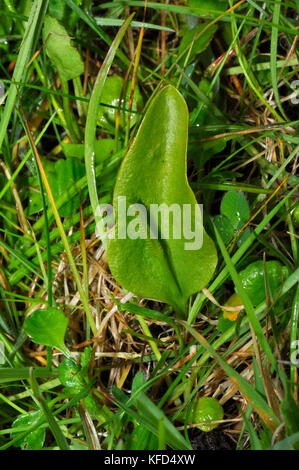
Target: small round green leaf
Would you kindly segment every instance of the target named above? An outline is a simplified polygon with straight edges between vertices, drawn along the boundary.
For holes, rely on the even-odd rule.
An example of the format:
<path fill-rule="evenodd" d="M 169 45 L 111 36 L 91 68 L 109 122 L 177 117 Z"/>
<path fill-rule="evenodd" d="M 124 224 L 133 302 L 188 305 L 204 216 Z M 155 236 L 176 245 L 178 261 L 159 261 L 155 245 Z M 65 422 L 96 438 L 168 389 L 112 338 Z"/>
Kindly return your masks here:
<path fill-rule="evenodd" d="M 115 75 L 106 78 L 106 79 L 101 98 L 101 103 L 104 105 L 100 107 L 98 120 L 100 125 L 104 127 L 110 126 L 114 127 L 118 109 L 124 81 L 121 77 Z M 129 109 L 129 105 L 131 89 L 131 82 L 128 82 L 124 96 L 120 104 L 121 109 L 120 116 L 120 126 L 124 128 L 128 119 L 129 113 L 123 109 Z M 143 100 L 138 86 L 135 84 L 132 107 L 132 111 L 137 111 L 142 108 Z M 130 128 L 136 123 L 138 117 L 139 116 L 132 112 L 130 120 Z"/>
<path fill-rule="evenodd" d="M 81 373 L 81 367 L 73 359 L 69 358 L 65 358 L 60 364 L 58 368 L 59 378 L 62 384 L 66 387 L 70 388 L 74 394 L 78 392 L 82 390 L 86 384 L 85 383 Z"/>
<path fill-rule="evenodd" d="M 207 432 L 215 429 L 218 425 L 217 423 L 211 424 L 211 422 L 221 420 L 223 419 L 224 411 L 222 407 L 219 403 L 217 399 L 212 397 L 204 397 L 199 398 L 199 400 L 195 403 L 193 413 L 193 423 L 197 423 L 199 424 L 198 428 L 203 431 Z"/>
<path fill-rule="evenodd" d="M 24 324 L 24 328 L 26 332 L 32 339 L 35 343 L 57 348 L 67 356 L 71 355 L 70 354 L 64 343 L 64 338 L 68 324 L 68 320 L 62 312 L 61 310 L 49 306 L 47 309 L 39 310 L 35 311 L 32 315 L 25 320 Z"/>
<path fill-rule="evenodd" d="M 241 191 L 228 191 L 225 195 L 222 201 L 221 206 L 221 214 L 227 217 L 231 222 L 234 228 L 237 228 L 240 222 L 245 222 L 249 219 L 250 213 L 248 204 L 246 199 L 244 195 Z"/>
<path fill-rule="evenodd" d="M 247 266 L 244 270 L 239 273 L 243 288 L 245 289 L 254 307 L 255 306 L 264 301 L 266 297 L 265 286 L 265 278 L 264 265 L 263 261 L 256 261 Z M 288 269 L 279 262 L 275 260 L 266 262 L 266 272 L 269 289 L 273 298 L 277 297 L 281 290 L 283 282 L 288 276 Z"/>
<path fill-rule="evenodd" d="M 217 229 L 219 232 L 225 244 L 228 244 L 232 239 L 234 235 L 234 228 L 230 221 L 226 216 L 222 215 L 218 215 L 213 218 L 213 219 Z"/>
<path fill-rule="evenodd" d="M 19 446 L 23 450 L 41 450 L 45 439 L 45 427 L 38 427 L 38 428 L 30 432 L 25 436 L 19 439 L 15 444 L 15 446 Z M 38 410 L 39 411 L 34 411 L 18 416 L 13 423 L 13 428 L 29 428 L 37 423 L 43 415 L 42 411 Z M 14 437 L 18 434 L 12 433 L 12 437 Z"/>

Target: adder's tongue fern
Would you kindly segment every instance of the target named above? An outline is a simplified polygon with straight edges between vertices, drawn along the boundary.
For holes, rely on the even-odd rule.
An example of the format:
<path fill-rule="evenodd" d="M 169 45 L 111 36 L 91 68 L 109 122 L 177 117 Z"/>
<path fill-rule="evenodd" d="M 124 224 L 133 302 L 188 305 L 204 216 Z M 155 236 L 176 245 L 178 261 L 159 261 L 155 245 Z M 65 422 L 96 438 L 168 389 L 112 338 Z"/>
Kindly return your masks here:
<path fill-rule="evenodd" d="M 186 156 L 188 133 L 188 109 L 183 97 L 173 86 L 167 86 L 158 93 L 149 106 L 135 139 L 123 161 L 117 179 L 114 194 L 113 204 L 116 222 L 114 238 L 109 241 L 108 250 L 108 262 L 112 273 L 118 282 L 125 288 L 140 296 L 159 300 L 171 304 L 179 316 L 186 317 L 187 300 L 189 296 L 205 287 L 213 275 L 217 262 L 217 255 L 214 243 L 202 228 L 202 217 L 194 195 L 188 183 L 186 173 L 187 169 Z M 126 214 L 121 207 L 122 203 L 130 205 Z M 189 236 L 192 225 L 192 237 Z"/>

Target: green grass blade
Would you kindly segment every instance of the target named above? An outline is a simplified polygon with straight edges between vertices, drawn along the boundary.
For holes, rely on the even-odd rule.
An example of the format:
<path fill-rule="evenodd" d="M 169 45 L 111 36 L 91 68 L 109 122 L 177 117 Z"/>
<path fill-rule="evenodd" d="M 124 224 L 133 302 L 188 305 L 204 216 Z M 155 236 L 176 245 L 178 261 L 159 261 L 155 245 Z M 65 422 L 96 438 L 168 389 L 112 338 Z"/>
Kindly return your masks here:
<path fill-rule="evenodd" d="M 17 61 L 15 67 L 13 75 L 13 81 L 20 82 L 25 71 L 26 67 L 31 55 L 33 54 L 33 46 L 37 39 L 38 34 L 40 31 L 40 24 L 43 20 L 48 4 L 48 0 L 35 0 L 32 6 L 29 18 L 26 27 L 26 29 L 21 47 L 17 57 Z M 0 150 L 4 140 L 11 115 L 13 111 L 17 95 L 17 88 L 13 83 L 10 87 L 8 95 L 0 124 Z"/>
<path fill-rule="evenodd" d="M 30 382 L 32 386 L 33 393 L 40 404 L 42 410 L 58 445 L 61 450 L 69 450 L 69 447 L 67 443 L 66 439 L 61 430 L 51 411 L 48 406 L 47 402 L 40 391 L 38 384 L 35 377 L 34 369 L 30 368 Z"/>
<path fill-rule="evenodd" d="M 84 140 L 85 146 L 85 162 L 89 193 L 91 203 L 99 235 L 106 250 L 107 247 L 107 234 L 105 230 L 102 218 L 99 213 L 99 203 L 97 191 L 97 185 L 95 175 L 95 167 L 94 163 L 95 151 L 95 143 L 98 112 L 106 78 L 116 53 L 122 40 L 124 35 L 133 19 L 134 13 L 125 22 L 118 32 L 105 58 L 97 77 L 89 103 L 85 131 L 85 136 Z"/>
<path fill-rule="evenodd" d="M 271 77 L 273 90 L 276 103 L 283 117 L 287 119 L 281 104 L 278 87 L 277 78 L 277 57 L 278 35 L 278 28 L 275 24 L 279 24 L 280 16 L 280 12 L 282 3 L 281 0 L 275 0 L 274 4 L 273 13 L 273 22 L 274 24 L 272 28 L 271 37 L 270 63 Z"/>
<path fill-rule="evenodd" d="M 240 278 L 232 261 L 227 251 L 224 243 L 215 225 L 214 224 L 214 228 L 216 235 L 217 240 L 223 257 L 232 279 L 235 285 L 237 291 L 241 298 L 250 322 L 253 328 L 261 346 L 263 350 L 266 354 L 272 366 L 277 370 L 277 364 L 272 352 L 271 348 L 268 343 L 265 337 L 261 326 L 257 317 L 256 316 L 254 308 L 250 299 L 247 293 L 243 287 Z"/>

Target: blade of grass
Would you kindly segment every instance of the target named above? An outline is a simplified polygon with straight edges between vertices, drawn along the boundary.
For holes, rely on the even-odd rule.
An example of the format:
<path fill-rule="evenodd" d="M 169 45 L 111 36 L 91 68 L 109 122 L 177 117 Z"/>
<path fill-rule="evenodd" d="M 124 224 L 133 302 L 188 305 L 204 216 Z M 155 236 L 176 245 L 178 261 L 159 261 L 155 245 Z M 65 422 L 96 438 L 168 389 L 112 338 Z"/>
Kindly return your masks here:
<path fill-rule="evenodd" d="M 276 119 L 280 122 L 284 122 L 284 120 L 268 102 L 264 97 L 256 80 L 254 75 L 250 72 L 248 72 L 248 64 L 246 63 L 246 59 L 240 47 L 239 41 L 237 40 L 235 45 L 236 53 L 239 63 L 243 71 L 243 73 L 250 87 L 258 98 Z M 234 12 L 232 12 L 232 19 L 231 23 L 232 27 L 232 31 L 234 34 L 237 30 L 236 20 Z"/>
<path fill-rule="evenodd" d="M 33 52 L 34 43 L 37 39 L 37 34 L 40 29 L 40 25 L 43 21 L 43 16 L 45 15 L 48 4 L 48 0 L 35 0 L 32 5 L 30 15 L 26 26 L 26 30 L 24 36 L 20 50 L 17 56 L 17 59 L 13 75 L 13 81 L 19 82 L 21 80 L 26 68 L 27 63 Z M 0 124 L 0 149 L 1 149 L 7 130 L 9 122 L 15 103 L 17 95 L 17 89 L 14 83 L 10 87 L 4 110 L 2 116 Z"/>
<path fill-rule="evenodd" d="M 294 298 L 292 308 L 290 328 L 290 357 L 292 358 L 293 355 L 295 355 L 298 348 L 298 339 L 297 341 L 298 333 L 299 307 L 299 284 L 298 284 Z M 291 383 L 294 384 L 294 392 L 295 398 L 298 393 L 297 389 L 297 385 L 295 381 L 296 373 L 298 365 L 291 363 L 290 377 Z"/>
<path fill-rule="evenodd" d="M 167 4 L 155 2 L 147 2 L 147 7 L 158 10 L 165 10 L 169 12 L 178 13 L 193 16 L 200 17 L 204 16 L 209 17 L 217 16 L 216 20 L 231 23 L 231 13 L 232 9 L 229 9 L 224 12 L 213 8 L 209 5 L 209 7 L 192 7 L 192 9 L 186 6 L 181 6 L 169 3 Z M 265 29 L 272 30 L 273 24 L 278 27 L 280 31 L 288 33 L 296 36 L 298 32 L 295 27 L 290 23 L 288 27 L 281 24 L 277 25 L 270 21 L 269 21 L 251 16 L 247 20 L 247 24 L 255 26 L 262 23 Z M 100 8 L 104 8 L 115 7 L 116 2 L 122 6 L 122 0 L 118 0 L 114 2 L 106 2 L 100 5 Z M 138 6 L 143 7 L 145 6 L 145 1 L 133 0 L 128 0 L 127 4 L 134 7 Z M 246 2 L 246 0 L 241 0 L 233 5 L 234 10 Z M 242 20 L 244 19 L 244 15 L 240 13 L 235 13 L 235 18 Z"/>
<path fill-rule="evenodd" d="M 89 103 L 86 123 L 84 143 L 85 147 L 85 162 L 90 201 L 93 209 L 98 233 L 106 250 L 107 247 L 107 235 L 101 215 L 99 213 L 99 203 L 97 191 L 97 185 L 96 181 L 94 160 L 95 156 L 95 145 L 97 121 L 100 102 L 107 75 L 111 66 L 116 53 L 125 33 L 129 26 L 133 18 L 134 14 L 132 14 L 125 22 L 118 32 L 105 58 L 97 77 Z"/>
<path fill-rule="evenodd" d="M 78 410 L 81 420 L 84 431 L 88 444 L 90 450 L 101 450 L 101 446 L 99 440 L 95 427 L 89 414 L 84 404 L 84 400 L 81 400 L 78 406 Z"/>
<path fill-rule="evenodd" d="M 30 368 L 30 382 L 34 396 L 38 401 L 46 419 L 53 434 L 58 445 L 61 450 L 69 450 L 69 447 L 67 443 L 66 439 L 61 430 L 51 411 L 48 406 L 47 402 L 40 392 L 38 384 L 36 380 L 33 368 Z"/>
<path fill-rule="evenodd" d="M 277 364 L 272 352 L 271 348 L 268 343 L 263 333 L 263 331 L 259 321 L 255 313 L 254 308 L 250 299 L 247 293 L 243 287 L 240 278 L 232 261 L 227 251 L 224 243 L 215 225 L 214 224 L 214 228 L 218 244 L 225 262 L 235 286 L 237 291 L 240 296 L 250 322 L 262 348 L 269 360 L 269 361 L 276 371 L 277 369 Z"/>
<path fill-rule="evenodd" d="M 136 305 L 132 303 L 128 302 L 126 304 L 122 304 L 119 302 L 117 302 L 119 312 L 120 311 L 128 311 L 140 317 L 144 317 L 148 318 L 165 323 L 166 321 L 169 325 L 173 327 L 177 334 L 181 349 L 183 349 L 183 342 L 181 334 L 177 325 L 175 321 L 170 317 L 166 316 L 160 312 Z"/>
<path fill-rule="evenodd" d="M 174 33 L 175 31 L 173 29 L 159 25 L 144 22 L 136 21 L 132 21 L 131 23 L 131 27 L 139 28 L 152 29 L 162 31 L 170 32 Z M 102 17 L 95 17 L 95 22 L 96 20 L 97 25 L 104 26 L 122 26 L 123 22 L 123 20 L 119 19 L 108 18 Z"/>
<path fill-rule="evenodd" d="M 9 442 L 0 447 L 0 450 L 4 450 L 12 446 L 20 439 L 24 438 L 30 433 L 34 431 L 40 427 L 46 420 L 46 418 L 44 414 L 34 425 L 28 427 L 26 431 L 20 435 L 18 435 L 13 439 Z M 71 407 L 77 404 L 82 398 L 86 397 L 87 392 L 84 390 L 77 394 L 66 403 L 59 408 L 54 412 L 51 414 L 55 416 L 59 414 L 69 407 Z M 35 376 L 36 378 L 36 373 Z M 31 395 L 31 390 L 30 393 Z"/>
<path fill-rule="evenodd" d="M 179 450 L 191 450 L 190 446 L 179 432 L 160 409 L 141 391 L 137 391 L 135 394 L 134 400 L 138 409 L 138 413 L 132 410 L 130 404 L 129 400 L 125 403 L 118 398 L 113 398 L 113 401 L 124 411 L 138 422 L 145 425 L 148 429 L 156 435 L 158 435 L 159 429 L 158 423 L 163 420 L 167 431 L 166 436 L 167 443 L 171 448 Z"/>
<path fill-rule="evenodd" d="M 274 24 L 272 28 L 271 35 L 270 65 L 271 79 L 272 83 L 273 91 L 276 103 L 283 117 L 287 120 L 285 113 L 281 104 L 277 83 L 277 57 L 278 35 L 278 28 L 275 24 L 279 24 L 281 4 L 281 0 L 275 0 L 274 4 L 273 15 L 272 19 Z"/>
<path fill-rule="evenodd" d="M 0 198 L 1 200 L 11 185 L 15 180 L 26 163 L 32 154 L 31 148 L 30 148 L 10 178 L 1 190 L 0 193 Z M 41 138 L 42 138 L 52 122 L 56 115 L 56 112 L 54 112 L 47 122 L 38 136 L 37 135 L 36 141 L 36 145 L 40 142 Z"/>
<path fill-rule="evenodd" d="M 47 192 L 48 196 L 52 209 L 56 222 L 69 262 L 72 271 L 74 276 L 84 309 L 92 330 L 93 334 L 96 335 L 97 331 L 96 325 L 91 312 L 85 292 L 82 286 L 81 281 L 72 253 L 61 219 L 56 206 L 52 191 L 49 184 L 48 179 L 46 174 L 37 149 L 30 131 L 29 125 L 21 102 L 20 100 L 20 105 L 24 121 L 28 132 L 29 140 L 41 174 L 45 188 Z"/>
<path fill-rule="evenodd" d="M 14 382 L 14 381 L 18 382 L 22 380 L 29 379 L 30 373 L 29 367 L 17 367 L 15 368 L 0 368 L 0 383 L 10 382 Z M 58 371 L 50 371 L 45 368 L 41 367 L 35 367 L 35 377 L 46 378 L 52 378 L 58 375 Z"/>

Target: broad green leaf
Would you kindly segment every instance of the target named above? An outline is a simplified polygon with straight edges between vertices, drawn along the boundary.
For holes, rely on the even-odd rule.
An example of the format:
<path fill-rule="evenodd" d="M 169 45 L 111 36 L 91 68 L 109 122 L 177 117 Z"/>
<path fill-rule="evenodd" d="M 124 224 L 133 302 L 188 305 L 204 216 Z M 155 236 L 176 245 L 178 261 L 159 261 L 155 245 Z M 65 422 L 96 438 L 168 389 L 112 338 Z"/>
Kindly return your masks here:
<path fill-rule="evenodd" d="M 49 5 L 49 14 L 54 17 L 69 28 L 71 31 L 79 18 L 77 14 L 66 5 L 65 0 L 50 0 Z M 79 6 L 82 4 L 82 0 L 74 0 L 75 5 Z"/>
<path fill-rule="evenodd" d="M 28 193 L 28 204 L 24 213 L 28 216 L 35 214 L 43 209 L 43 203 L 41 194 L 40 189 L 38 184 L 38 180 L 37 176 L 33 176 L 28 178 L 28 186 L 30 186 L 30 191 L 26 192 L 26 197 Z M 26 239 L 26 244 L 27 246 L 28 242 Z"/>
<path fill-rule="evenodd" d="M 238 235 L 237 242 L 238 246 L 241 246 L 250 235 L 251 233 L 249 226 Z M 240 231 L 244 226 L 244 221 L 240 221 L 240 222 L 236 229 L 236 233 L 239 233 Z"/>
<path fill-rule="evenodd" d="M 219 89 L 217 85 L 210 89 L 210 80 L 204 78 L 199 81 L 198 90 L 208 100 L 204 103 L 200 98 L 197 105 L 190 113 L 191 138 L 196 140 L 214 136 L 217 132 L 217 126 L 225 126 L 229 125 L 227 118 L 216 108 L 214 103 L 217 99 L 219 95 Z M 226 136 L 221 139 L 211 140 L 201 142 L 200 152 L 197 144 L 191 146 L 192 150 L 191 157 L 195 163 L 199 170 L 201 170 L 209 159 L 224 150 L 228 139 Z"/>
<path fill-rule="evenodd" d="M 257 261 L 252 263 L 239 273 L 239 275 L 242 285 L 254 306 L 258 305 L 265 300 L 266 296 L 265 287 L 265 280 L 264 265 L 263 261 Z M 284 280 L 288 277 L 288 269 L 279 262 L 274 260 L 266 262 L 266 272 L 270 291 L 273 298 L 277 297 L 280 294 Z"/>
<path fill-rule="evenodd" d="M 69 356 L 69 352 L 64 343 L 64 338 L 68 324 L 68 320 L 60 309 L 49 307 L 42 310 L 37 310 L 29 317 L 24 321 L 24 328 L 26 332 L 32 339 L 35 343 L 57 348 L 67 356 Z"/>
<path fill-rule="evenodd" d="M 198 147 L 195 145 L 191 153 L 191 157 L 194 162 L 199 170 L 201 170 L 209 159 L 213 158 L 216 155 L 220 153 L 225 149 L 226 145 L 226 139 L 221 140 L 217 140 L 213 141 L 202 142 L 200 154 L 198 151 Z M 215 120 L 210 115 L 209 119 Z"/>
<path fill-rule="evenodd" d="M 143 120 L 136 137 L 121 166 L 115 186 L 113 204 L 116 218 L 115 237 L 108 242 L 108 262 L 112 273 L 117 281 L 125 288 L 140 296 L 159 300 L 168 303 L 174 307 L 178 314 L 184 316 L 189 296 L 201 290 L 211 279 L 217 263 L 217 255 L 214 243 L 202 228 L 202 217 L 194 195 L 188 183 L 186 172 L 186 155 L 188 132 L 188 110 L 182 95 L 173 86 L 167 86 L 159 92 L 150 105 Z M 193 234 L 187 238 L 185 231 L 188 217 L 184 215 L 184 204 L 190 211 L 190 217 Z M 124 200 L 128 209 L 128 215 L 119 206 Z M 163 214 L 163 224 L 158 213 L 154 214 L 155 209 L 160 209 Z M 198 241 L 202 232 L 203 245 Z M 164 226 L 169 222 L 169 234 Z"/>
<path fill-rule="evenodd" d="M 213 218 L 213 219 L 216 226 L 225 244 L 227 244 L 232 240 L 234 233 L 234 228 L 229 219 L 223 215 L 218 215 Z"/>
<path fill-rule="evenodd" d="M 191 29 L 186 28 L 181 31 L 182 39 L 179 49 L 178 54 L 180 56 L 186 48 L 193 46 L 190 54 L 189 48 L 179 62 L 181 65 L 185 65 L 186 56 L 189 54 L 188 63 L 192 62 L 192 61 L 196 55 L 201 53 L 207 48 L 215 33 L 218 27 L 215 24 L 207 29 L 207 23 L 202 23 Z M 196 41 L 195 39 L 198 37 Z"/>
<path fill-rule="evenodd" d="M 100 407 L 97 402 L 93 399 L 92 395 L 89 393 L 83 400 L 86 407 L 91 417 L 96 420 L 102 423 L 106 421 L 113 416 L 113 414 L 106 406 L 102 406 Z"/>
<path fill-rule="evenodd" d="M 44 21 L 43 36 L 43 40 L 45 44 L 47 54 L 54 63 L 60 75 L 66 80 L 73 79 L 81 75 L 84 71 L 84 65 L 79 53 L 76 48 L 72 44 L 69 35 L 65 28 L 54 18 L 47 14 Z"/>
<path fill-rule="evenodd" d="M 246 199 L 244 195 L 241 191 L 228 191 L 225 195 L 222 201 L 221 206 L 221 214 L 227 217 L 227 218 L 231 223 L 234 228 L 237 228 L 240 222 L 245 222 L 249 219 L 250 213 L 248 204 Z"/>
<path fill-rule="evenodd" d="M 58 160 L 55 164 L 52 172 L 48 176 L 49 183 L 52 190 L 55 201 L 59 199 L 61 195 L 69 192 L 72 188 L 75 182 L 76 182 L 85 175 L 85 165 L 75 158 L 69 158 L 65 160 L 63 159 Z M 79 193 L 74 196 L 68 198 L 68 202 L 59 209 L 59 213 L 61 217 L 66 217 L 74 214 L 79 208 Z"/>
<path fill-rule="evenodd" d="M 86 346 L 88 347 L 85 347 L 81 355 L 80 360 L 82 369 L 88 378 L 88 369 L 92 356 L 92 349 L 90 346 Z"/>
<path fill-rule="evenodd" d="M 87 387 L 89 382 L 88 373 L 88 367 L 91 359 L 92 351 L 92 347 L 86 347 L 82 353 L 80 358 L 81 366 L 77 363 L 74 359 L 67 357 L 60 363 L 58 368 L 59 378 L 61 382 L 64 386 L 69 388 L 72 394 L 79 392 Z"/>
<path fill-rule="evenodd" d="M 15 446 L 19 446 L 23 449 L 32 450 L 41 450 L 45 439 L 45 427 L 38 427 L 38 428 L 18 440 L 15 444 Z M 23 430 L 37 423 L 43 415 L 43 413 L 40 409 L 39 411 L 35 411 L 29 412 L 24 415 L 19 415 L 12 424 L 14 429 L 20 428 L 24 428 Z M 11 437 L 15 437 L 17 434 L 13 433 Z"/>
<path fill-rule="evenodd" d="M 227 0 L 188 0 L 188 6 L 192 9 L 199 14 L 201 13 L 201 10 L 207 11 L 211 10 L 212 12 L 217 11 L 219 12 L 224 10 L 229 7 L 229 4 Z"/>
<path fill-rule="evenodd" d="M 113 139 L 101 139 L 95 141 L 95 164 L 98 165 L 113 155 L 115 148 L 115 143 Z M 84 144 L 71 144 L 73 143 L 63 144 L 62 142 L 62 147 L 66 158 L 74 157 L 79 159 L 83 161 L 84 159 Z"/>
<path fill-rule="evenodd" d="M 49 12 L 51 16 L 56 18 L 57 20 L 62 21 L 64 17 L 67 6 L 64 1 L 65 0 L 51 0 L 49 3 Z"/>
<path fill-rule="evenodd" d="M 265 283 L 265 278 L 264 265 L 263 261 L 256 261 L 247 266 L 244 270 L 239 273 L 240 278 L 243 289 L 245 290 L 254 307 L 266 300 Z M 274 260 L 266 262 L 266 272 L 269 289 L 273 298 L 276 298 L 280 294 L 284 280 L 288 277 L 288 269 L 279 262 Z M 242 305 L 242 300 L 238 294 L 234 292 L 225 303 L 224 306 L 229 307 L 238 306 Z M 228 319 L 231 321 L 236 321 L 241 310 L 229 311 L 222 309 L 223 313 L 223 319 Z M 221 319 L 221 327 L 227 328 L 225 322 Z"/>
<path fill-rule="evenodd" d="M 59 364 L 58 371 L 59 379 L 65 388 L 63 392 L 67 393 L 70 398 L 85 391 L 87 395 L 82 399 L 88 411 L 93 418 L 101 422 L 106 421 L 109 417 L 109 413 L 104 406 L 101 409 L 93 398 L 90 391 L 91 384 L 88 375 L 88 366 L 91 358 L 92 350 L 90 347 L 86 347 L 82 353 L 80 358 L 81 366 L 74 360 L 68 356 Z"/>
<path fill-rule="evenodd" d="M 232 240 L 234 235 L 240 231 L 248 220 L 250 215 L 249 207 L 246 199 L 244 195 L 241 191 L 230 191 L 225 194 L 221 204 L 221 215 L 214 216 L 214 222 L 218 231 L 221 235 L 222 239 L 226 245 Z M 250 234 L 248 226 L 238 237 L 238 245 L 241 245 Z"/>
<path fill-rule="evenodd" d="M 59 378 L 61 382 L 64 386 L 69 388 L 73 395 L 81 391 L 85 388 L 86 384 L 83 377 L 81 373 L 81 367 L 76 361 L 71 358 L 64 358 L 64 360 L 60 363 L 58 368 Z"/>
<path fill-rule="evenodd" d="M 68 194 L 72 189 L 74 184 L 85 175 L 85 165 L 77 158 L 67 158 L 66 160 L 61 159 L 56 162 L 44 160 L 44 167 L 47 174 L 49 183 L 52 190 L 55 201 L 56 201 L 64 194 Z M 30 180 L 29 182 L 34 189 L 29 192 L 29 203 L 25 214 L 31 215 L 43 209 L 41 196 L 37 178 L 35 177 Z M 79 194 L 74 195 L 69 195 L 67 202 L 61 207 L 59 209 L 60 216 L 66 217 L 74 214 L 79 207 Z M 86 191 L 83 191 L 82 199 L 84 200 Z M 77 146 L 75 144 L 76 150 L 78 152 Z"/>
<path fill-rule="evenodd" d="M 105 84 L 103 89 L 103 93 L 101 97 L 101 103 L 106 106 L 100 106 L 99 118 L 98 120 L 100 125 L 104 127 L 110 126 L 114 127 L 118 108 L 121 107 L 120 118 L 120 126 L 124 127 L 128 118 L 129 113 L 123 109 L 128 109 L 131 90 L 131 82 L 129 81 L 126 87 L 124 96 L 119 104 L 124 81 L 121 77 L 114 75 L 106 78 Z M 143 102 L 139 87 L 135 84 L 132 111 L 141 111 Z M 137 117 L 136 113 L 131 113 L 130 126 L 132 126 L 136 123 Z"/>

